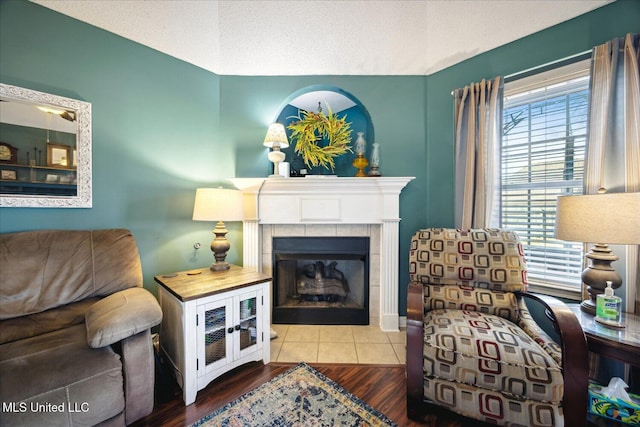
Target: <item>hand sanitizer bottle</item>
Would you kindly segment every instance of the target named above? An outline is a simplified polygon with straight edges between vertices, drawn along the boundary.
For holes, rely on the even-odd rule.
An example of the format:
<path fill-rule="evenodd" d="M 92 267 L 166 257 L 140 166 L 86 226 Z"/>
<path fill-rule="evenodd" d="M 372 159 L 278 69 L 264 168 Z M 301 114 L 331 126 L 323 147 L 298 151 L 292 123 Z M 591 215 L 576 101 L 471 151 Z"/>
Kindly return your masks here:
<path fill-rule="evenodd" d="M 607 286 L 605 289 L 604 294 L 597 295 L 596 312 L 596 320 L 602 323 L 616 326 L 620 324 L 621 314 L 621 298 L 614 295 L 614 291 L 612 287 L 612 281 L 606 281 Z"/>

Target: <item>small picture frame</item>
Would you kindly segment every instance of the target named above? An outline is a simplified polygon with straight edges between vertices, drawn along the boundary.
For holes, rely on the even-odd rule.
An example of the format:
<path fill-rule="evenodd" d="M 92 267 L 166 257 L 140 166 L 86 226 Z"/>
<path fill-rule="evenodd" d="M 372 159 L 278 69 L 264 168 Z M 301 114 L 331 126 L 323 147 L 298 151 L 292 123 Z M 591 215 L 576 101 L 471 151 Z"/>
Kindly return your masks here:
<path fill-rule="evenodd" d="M 74 177 L 69 175 L 63 175 L 62 177 L 61 175 L 59 182 L 62 184 L 72 184 L 74 179 Z"/>
<path fill-rule="evenodd" d="M 66 145 L 48 143 L 47 146 L 47 166 L 49 167 L 70 168 L 71 156 L 71 151 L 70 146 Z"/>
<path fill-rule="evenodd" d="M 15 170 L 1 170 L 1 179 L 4 180 L 15 180 L 17 179 L 17 175 Z"/>

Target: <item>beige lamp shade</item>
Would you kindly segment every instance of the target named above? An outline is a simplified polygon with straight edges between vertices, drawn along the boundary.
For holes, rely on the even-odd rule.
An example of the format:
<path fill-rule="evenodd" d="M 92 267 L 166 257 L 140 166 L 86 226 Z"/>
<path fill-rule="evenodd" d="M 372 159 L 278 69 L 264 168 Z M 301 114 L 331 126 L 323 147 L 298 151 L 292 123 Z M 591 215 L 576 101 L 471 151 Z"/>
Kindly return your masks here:
<path fill-rule="evenodd" d="M 555 237 L 566 241 L 616 244 L 640 244 L 640 193 L 610 193 L 606 194 L 568 196 L 558 196 L 555 229 Z"/>
<path fill-rule="evenodd" d="M 288 148 L 289 144 L 286 134 L 286 132 L 283 124 L 277 123 L 272 123 L 269 127 L 263 143 L 264 146 L 269 147 L 273 147 Z"/>
<path fill-rule="evenodd" d="M 233 189 L 213 188 L 197 188 L 192 219 L 198 221 L 241 221 L 243 218 L 243 207 L 242 192 Z"/>

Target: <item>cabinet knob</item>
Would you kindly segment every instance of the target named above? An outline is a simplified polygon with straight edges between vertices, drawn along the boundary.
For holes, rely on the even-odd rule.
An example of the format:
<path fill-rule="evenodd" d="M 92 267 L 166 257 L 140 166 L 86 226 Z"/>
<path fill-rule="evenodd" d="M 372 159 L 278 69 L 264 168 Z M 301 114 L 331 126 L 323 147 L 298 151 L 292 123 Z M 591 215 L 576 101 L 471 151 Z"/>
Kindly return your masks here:
<path fill-rule="evenodd" d="M 238 331 L 242 328 L 241 327 L 239 324 L 235 326 L 235 330 Z"/>
<path fill-rule="evenodd" d="M 233 327 L 229 327 L 227 331 L 230 335 L 232 333 L 234 332 L 234 328 Z"/>

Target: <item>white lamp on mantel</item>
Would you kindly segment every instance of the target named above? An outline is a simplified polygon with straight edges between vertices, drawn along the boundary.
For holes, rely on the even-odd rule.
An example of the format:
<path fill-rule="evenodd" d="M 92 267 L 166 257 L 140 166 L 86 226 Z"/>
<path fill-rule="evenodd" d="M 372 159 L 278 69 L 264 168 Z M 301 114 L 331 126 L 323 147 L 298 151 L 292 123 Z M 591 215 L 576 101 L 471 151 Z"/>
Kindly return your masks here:
<path fill-rule="evenodd" d="M 597 294 L 603 294 L 607 281 L 611 281 L 614 289 L 621 287 L 622 281 L 620 276 L 610 264 L 618 259 L 607 244 L 620 244 L 629 245 L 640 244 L 640 192 L 636 193 L 605 193 L 590 195 L 558 196 L 556 216 L 555 233 L 556 238 L 567 241 L 591 243 L 596 245 L 585 255 L 591 264 L 582 272 L 582 282 L 586 284 L 590 298 L 581 303 L 581 310 L 595 315 Z"/>
<path fill-rule="evenodd" d="M 268 177 L 271 178 L 280 178 L 284 177 L 279 173 L 279 164 L 285 160 L 285 154 L 280 149 L 287 148 L 289 144 L 284 126 L 279 123 L 274 123 L 270 125 L 264 140 L 263 145 L 272 149 L 267 156 L 269 160 L 274 163 L 274 173 Z"/>
<path fill-rule="evenodd" d="M 215 262 L 211 264 L 210 269 L 214 271 L 220 271 L 229 269 L 230 265 L 225 261 L 227 252 L 230 248 L 230 242 L 226 239 L 227 230 L 223 221 L 241 221 L 243 218 L 243 203 L 242 192 L 233 189 L 213 188 L 197 188 L 192 219 L 196 221 L 218 221 L 213 233 L 216 235 L 211 244 L 211 249 L 214 254 Z"/>

